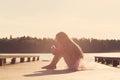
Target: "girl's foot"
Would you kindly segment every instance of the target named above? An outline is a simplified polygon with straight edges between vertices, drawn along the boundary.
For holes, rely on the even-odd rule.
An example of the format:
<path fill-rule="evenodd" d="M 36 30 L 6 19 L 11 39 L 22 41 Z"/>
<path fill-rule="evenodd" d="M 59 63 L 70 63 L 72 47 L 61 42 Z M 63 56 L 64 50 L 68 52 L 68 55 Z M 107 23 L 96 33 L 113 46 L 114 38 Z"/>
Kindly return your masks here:
<path fill-rule="evenodd" d="M 43 69 L 56 69 L 56 66 L 48 65 L 43 67 L 41 68 Z"/>

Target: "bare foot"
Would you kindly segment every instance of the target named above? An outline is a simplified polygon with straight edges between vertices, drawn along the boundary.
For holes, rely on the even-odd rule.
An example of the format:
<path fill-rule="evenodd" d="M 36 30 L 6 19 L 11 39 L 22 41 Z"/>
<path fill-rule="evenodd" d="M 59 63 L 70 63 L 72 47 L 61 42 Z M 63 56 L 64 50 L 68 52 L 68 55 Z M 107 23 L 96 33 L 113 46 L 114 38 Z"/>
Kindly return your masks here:
<path fill-rule="evenodd" d="M 43 69 L 56 69 L 56 66 L 48 65 L 43 67 L 41 68 Z"/>

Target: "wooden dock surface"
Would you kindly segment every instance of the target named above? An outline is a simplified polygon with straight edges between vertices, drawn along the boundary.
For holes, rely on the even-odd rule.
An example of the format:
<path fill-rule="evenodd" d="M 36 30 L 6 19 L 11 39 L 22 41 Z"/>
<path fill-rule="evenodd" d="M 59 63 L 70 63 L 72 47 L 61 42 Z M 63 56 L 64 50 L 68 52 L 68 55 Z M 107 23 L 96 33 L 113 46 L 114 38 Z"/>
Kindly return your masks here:
<path fill-rule="evenodd" d="M 60 62 L 59 62 L 56 70 L 49 70 L 41 69 L 41 67 L 46 65 L 50 63 L 49 61 L 45 60 L 44 61 L 40 60 L 40 61 L 25 63 L 10 65 L 8 65 L 0 67 L 0 80 L 48 80 L 46 79 L 53 80 L 120 80 L 120 69 L 104 65 L 104 64 L 95 63 L 94 61 L 92 62 L 87 62 L 85 63 L 87 68 L 89 69 L 82 71 L 71 72 L 73 71 L 71 71 L 65 70 L 66 66 L 63 64 L 65 64 L 62 59 Z"/>

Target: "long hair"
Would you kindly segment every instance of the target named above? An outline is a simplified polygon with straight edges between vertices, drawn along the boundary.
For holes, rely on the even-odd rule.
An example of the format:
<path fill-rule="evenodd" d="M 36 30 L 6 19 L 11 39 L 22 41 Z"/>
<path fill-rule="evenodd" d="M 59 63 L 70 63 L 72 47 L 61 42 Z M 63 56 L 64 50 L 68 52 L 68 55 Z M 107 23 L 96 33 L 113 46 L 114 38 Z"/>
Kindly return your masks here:
<path fill-rule="evenodd" d="M 60 32 L 56 34 L 56 38 L 58 42 L 66 48 L 67 53 L 71 54 L 70 53 L 72 54 L 70 55 L 75 55 L 80 57 L 83 58 L 83 53 L 79 45 L 75 43 L 72 39 L 69 38 L 67 34 L 63 32 Z"/>
<path fill-rule="evenodd" d="M 68 45 L 71 41 L 67 34 L 63 32 L 60 32 L 56 34 L 56 38 L 59 43 L 63 45 Z"/>

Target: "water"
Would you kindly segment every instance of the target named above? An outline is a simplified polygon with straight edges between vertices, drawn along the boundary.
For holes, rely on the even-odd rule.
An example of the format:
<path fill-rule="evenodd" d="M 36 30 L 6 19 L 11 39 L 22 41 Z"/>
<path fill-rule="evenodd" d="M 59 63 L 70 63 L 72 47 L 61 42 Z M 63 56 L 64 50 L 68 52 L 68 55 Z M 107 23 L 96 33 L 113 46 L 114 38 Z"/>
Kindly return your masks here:
<path fill-rule="evenodd" d="M 86 60 L 94 61 L 93 60 L 95 55 L 96 56 L 101 56 L 114 57 L 120 57 L 120 53 L 114 53 L 116 52 L 112 53 L 84 53 L 84 56 Z M 53 57 L 54 56 L 50 53 L 38 53 L 36 54 L 40 54 L 40 60 L 51 60 Z M 24 53 L 20 53 L 18 54 L 22 54 Z M 10 54 L 12 53 L 7 53 Z M 4 54 L 3 52 L 2 54 Z M 31 52 L 30 54 L 32 54 Z M 33 54 L 35 54 L 34 52 Z M 28 54 L 28 53 L 27 52 L 27 54 Z"/>
<path fill-rule="evenodd" d="M 120 57 L 120 53 L 84 53 L 84 56 L 85 60 L 90 61 L 94 61 L 94 57 L 96 56 L 100 56 L 113 57 Z M 54 57 L 53 56 L 51 53 L 47 54 L 41 53 L 40 56 L 41 56 L 40 59 L 43 60 L 50 60 Z"/>
<path fill-rule="evenodd" d="M 50 53 L 46 54 L 42 53 L 40 53 L 40 60 L 51 60 L 54 56 Z"/>

